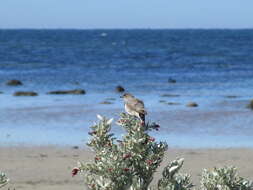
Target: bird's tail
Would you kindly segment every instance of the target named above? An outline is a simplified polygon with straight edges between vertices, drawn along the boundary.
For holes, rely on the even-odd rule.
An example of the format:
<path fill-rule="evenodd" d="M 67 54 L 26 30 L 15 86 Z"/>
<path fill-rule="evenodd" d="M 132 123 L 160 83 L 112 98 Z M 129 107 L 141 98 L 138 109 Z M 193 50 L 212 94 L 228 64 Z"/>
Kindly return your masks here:
<path fill-rule="evenodd" d="M 139 113 L 139 116 L 142 122 L 145 124 L 145 114 Z"/>

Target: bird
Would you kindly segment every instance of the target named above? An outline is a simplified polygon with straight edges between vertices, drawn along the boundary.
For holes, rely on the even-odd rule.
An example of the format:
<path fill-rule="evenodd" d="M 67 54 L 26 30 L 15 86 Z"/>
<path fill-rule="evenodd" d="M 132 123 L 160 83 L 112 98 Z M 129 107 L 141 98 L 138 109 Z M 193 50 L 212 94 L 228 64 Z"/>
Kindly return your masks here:
<path fill-rule="evenodd" d="M 139 118 L 144 125 L 145 123 L 145 115 L 147 115 L 147 113 L 145 109 L 143 101 L 136 98 L 131 94 L 130 93 L 126 93 L 122 95 L 124 96 L 120 96 L 123 98 L 124 102 L 125 111 L 130 115 L 135 116 Z"/>

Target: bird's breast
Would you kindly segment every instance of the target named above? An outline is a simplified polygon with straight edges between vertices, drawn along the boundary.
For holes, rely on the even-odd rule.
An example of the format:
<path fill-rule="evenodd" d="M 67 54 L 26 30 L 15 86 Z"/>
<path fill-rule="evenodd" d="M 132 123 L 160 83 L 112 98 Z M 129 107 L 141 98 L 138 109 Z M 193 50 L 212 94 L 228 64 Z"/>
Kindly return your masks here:
<path fill-rule="evenodd" d="M 129 106 L 126 102 L 125 107 L 125 111 L 130 115 L 138 116 L 138 113 L 134 110 L 130 107 L 132 106 Z"/>

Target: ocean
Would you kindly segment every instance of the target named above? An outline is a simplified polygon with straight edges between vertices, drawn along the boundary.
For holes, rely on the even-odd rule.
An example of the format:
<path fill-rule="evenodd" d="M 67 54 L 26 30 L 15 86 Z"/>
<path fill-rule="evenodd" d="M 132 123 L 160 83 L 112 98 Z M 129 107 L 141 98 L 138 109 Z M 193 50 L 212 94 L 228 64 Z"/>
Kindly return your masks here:
<path fill-rule="evenodd" d="M 147 30 L 0 30 L 0 91 L 4 92 L 0 96 L 0 144 L 5 145 L 45 145 L 49 144 L 68 145 L 85 144 L 88 139 L 89 126 L 97 120 L 95 115 L 99 114 L 117 119 L 119 113 L 124 111 L 120 93 L 115 92 L 115 87 L 120 84 L 129 92 L 143 100 L 148 111 L 148 120 L 158 122 L 161 126 L 161 130 L 153 134 L 157 139 L 167 141 L 170 146 L 195 148 L 210 147 L 253 147 L 253 112 L 246 107 L 253 95 L 253 30 Z M 72 89 L 82 89 L 86 90 L 86 95 L 48 95 L 47 92 L 55 90 L 70 90 Z M 17 91 L 35 91 L 40 95 L 36 97 L 14 97 L 13 93 Z M 23 85 L 16 87 L 7 86 L 6 82 L 12 79 L 22 80 Z M 119 138 L 124 131 L 115 126 L 113 130 Z M 195 108 L 190 108 L 185 105 L 190 102 L 197 102 L 199 106 Z M 112 104 L 100 104 L 104 101 L 108 101 Z M 169 81 L 175 79 L 175 84 Z"/>

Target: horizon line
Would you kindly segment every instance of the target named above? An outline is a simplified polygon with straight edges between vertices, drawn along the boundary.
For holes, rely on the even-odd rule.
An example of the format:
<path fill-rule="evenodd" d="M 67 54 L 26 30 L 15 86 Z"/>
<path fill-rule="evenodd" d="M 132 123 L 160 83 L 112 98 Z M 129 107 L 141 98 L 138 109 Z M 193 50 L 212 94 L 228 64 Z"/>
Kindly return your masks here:
<path fill-rule="evenodd" d="M 11 28 L 13 27 L 7 28 L 1 28 L 0 26 L 0 30 L 253 30 L 253 27 L 246 27 L 232 28 L 226 27 L 222 28 L 220 27 L 214 28 L 202 27 L 204 28 L 198 27 L 180 28 L 66 28 L 62 27 L 48 28 L 38 28 L 36 27 L 32 28 L 27 27 L 21 28 Z"/>

